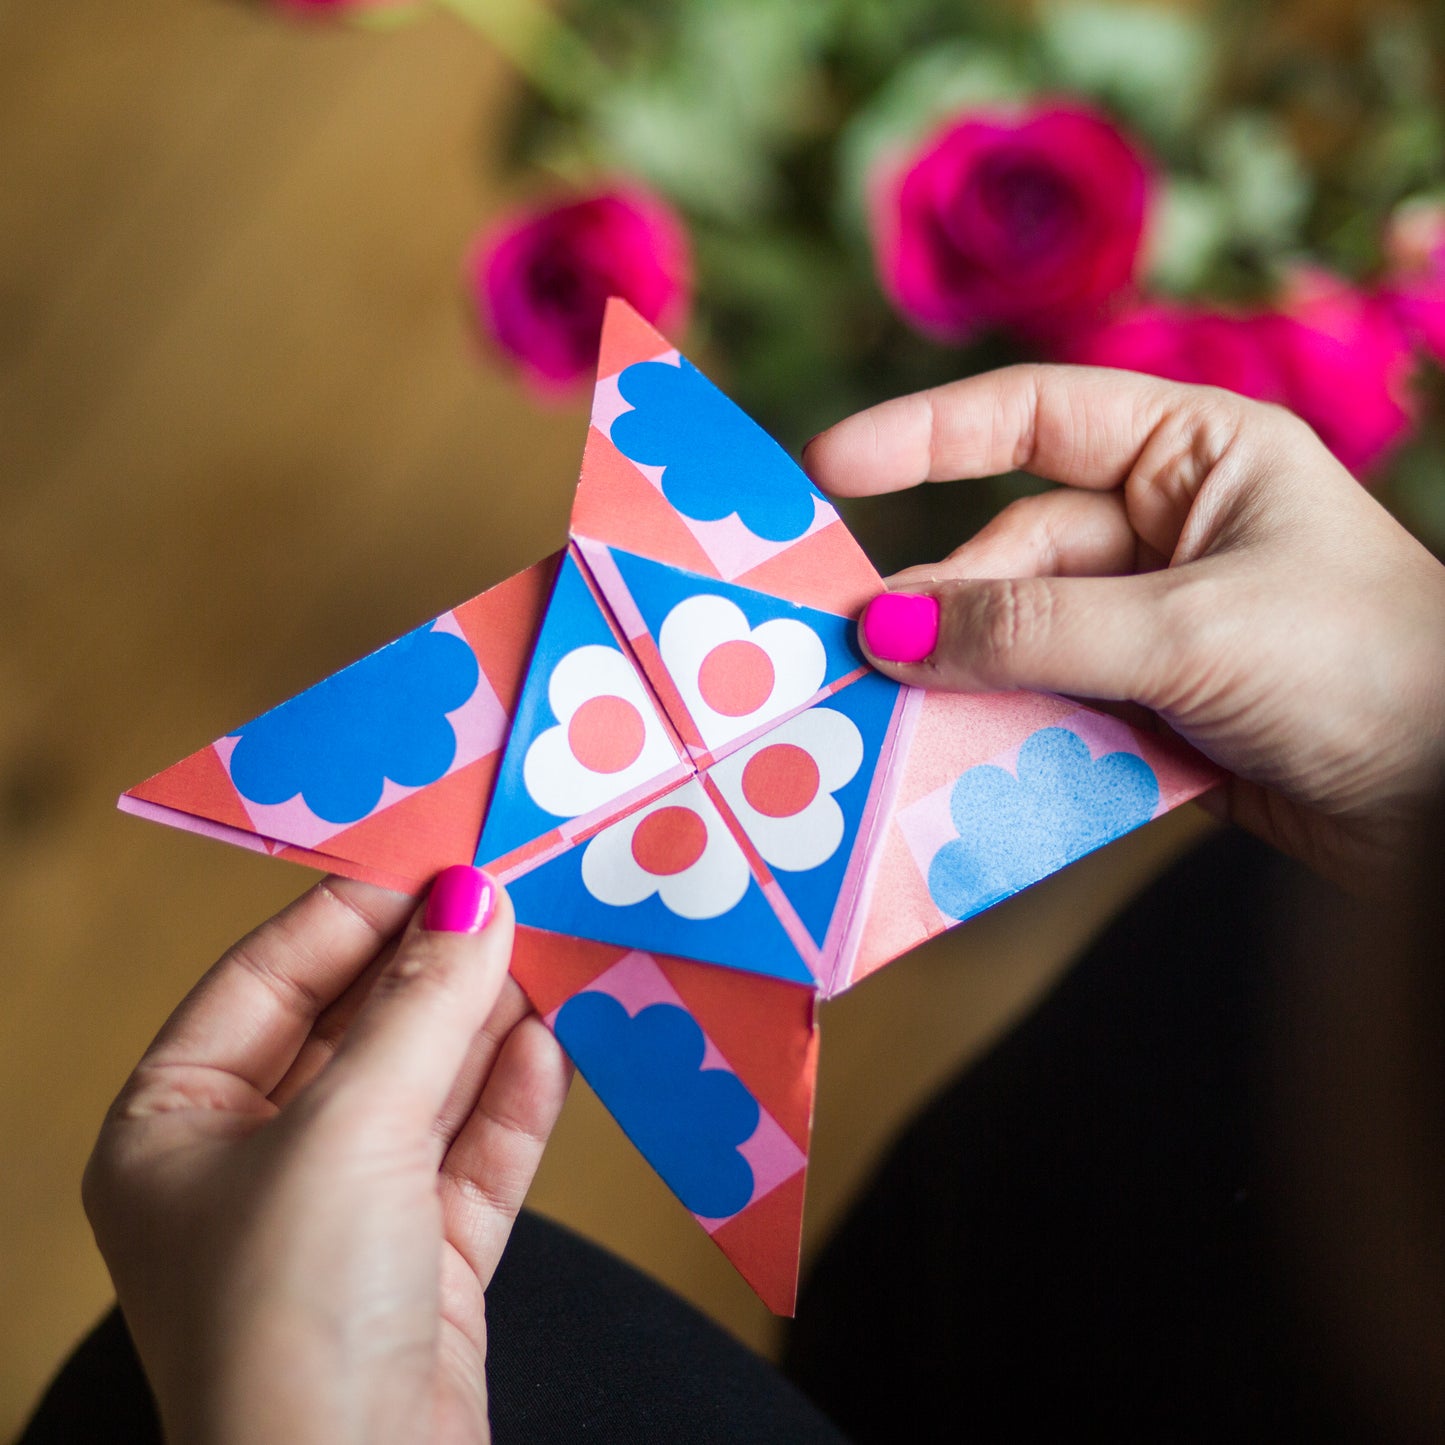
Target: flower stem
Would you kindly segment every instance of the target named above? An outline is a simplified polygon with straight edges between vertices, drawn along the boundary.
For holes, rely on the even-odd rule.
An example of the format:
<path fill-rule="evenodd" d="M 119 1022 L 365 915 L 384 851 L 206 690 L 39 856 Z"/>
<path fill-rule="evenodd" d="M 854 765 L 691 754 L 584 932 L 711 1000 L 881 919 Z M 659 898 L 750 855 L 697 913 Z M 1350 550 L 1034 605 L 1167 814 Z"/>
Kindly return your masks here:
<path fill-rule="evenodd" d="M 438 7 L 448 11 L 489 41 L 546 101 L 564 113 L 575 113 L 608 79 L 607 69 L 582 37 L 555 13 L 553 5 L 540 0 L 434 0 Z"/>

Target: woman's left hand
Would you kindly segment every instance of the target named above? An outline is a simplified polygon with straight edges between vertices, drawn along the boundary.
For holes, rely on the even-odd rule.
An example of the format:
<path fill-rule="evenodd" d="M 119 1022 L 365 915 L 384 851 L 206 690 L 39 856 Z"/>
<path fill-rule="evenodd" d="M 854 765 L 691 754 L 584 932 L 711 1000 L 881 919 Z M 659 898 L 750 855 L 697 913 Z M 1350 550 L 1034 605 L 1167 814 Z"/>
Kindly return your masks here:
<path fill-rule="evenodd" d="M 178 1007 L 110 1109 L 85 1175 L 84 1201 L 173 1445 L 226 1442 L 487 1441 L 485 1293 L 566 1094 L 571 1071 L 558 1045 L 507 973 L 513 933 L 512 907 L 501 889 L 476 869 L 447 869 L 398 941 L 414 900 L 354 881 L 330 877 L 230 950 Z"/>

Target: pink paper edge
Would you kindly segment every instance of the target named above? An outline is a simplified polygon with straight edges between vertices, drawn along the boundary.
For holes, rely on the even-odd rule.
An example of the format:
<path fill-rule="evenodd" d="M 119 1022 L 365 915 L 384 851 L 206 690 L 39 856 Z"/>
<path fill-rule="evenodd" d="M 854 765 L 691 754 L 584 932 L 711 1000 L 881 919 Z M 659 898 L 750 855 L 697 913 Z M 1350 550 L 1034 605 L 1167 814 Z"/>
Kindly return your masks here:
<path fill-rule="evenodd" d="M 608 604 L 616 621 L 629 642 L 649 634 L 646 624 L 625 583 L 607 545 L 573 533 L 572 538 L 595 584 Z"/>
<path fill-rule="evenodd" d="M 134 797 L 127 793 L 121 795 L 117 801 L 118 810 L 152 821 L 261 853 L 274 857 L 274 848 L 286 845 L 232 825 L 224 824 L 176 809 Z"/>
<path fill-rule="evenodd" d="M 893 812 L 925 695 L 922 689 L 906 686 L 884 739 L 884 753 L 865 810 L 853 856 L 845 875 L 843 888 L 854 890 L 834 948 L 833 962 L 823 997 L 833 998 L 851 986 L 854 967 L 865 930 L 867 911 L 863 903 L 871 894 L 883 853 L 882 831 Z"/>

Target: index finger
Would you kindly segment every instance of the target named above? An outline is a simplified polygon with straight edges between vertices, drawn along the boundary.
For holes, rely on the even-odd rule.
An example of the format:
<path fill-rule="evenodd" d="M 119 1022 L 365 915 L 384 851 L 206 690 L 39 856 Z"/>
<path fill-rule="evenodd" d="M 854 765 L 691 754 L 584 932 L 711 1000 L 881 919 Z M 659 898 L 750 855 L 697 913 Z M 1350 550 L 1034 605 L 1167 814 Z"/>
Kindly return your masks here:
<path fill-rule="evenodd" d="M 1206 397 L 1223 398 L 1225 394 L 1113 369 L 1052 365 L 1020 365 L 982 374 L 884 402 L 847 418 L 813 439 L 804 450 L 804 464 L 815 483 L 836 496 L 859 496 L 902 490 L 923 482 L 994 476 L 1017 469 L 1072 486 L 1101 490 L 1122 486 L 1164 420 Z"/>
<path fill-rule="evenodd" d="M 408 896 L 346 878 L 328 877 L 234 946 L 202 978 L 171 1015 L 139 1064 L 137 1072 L 158 1064 L 200 1066 L 236 1076 L 266 1095 L 291 1065 L 319 1015 L 346 989 L 405 921 L 416 901 Z"/>

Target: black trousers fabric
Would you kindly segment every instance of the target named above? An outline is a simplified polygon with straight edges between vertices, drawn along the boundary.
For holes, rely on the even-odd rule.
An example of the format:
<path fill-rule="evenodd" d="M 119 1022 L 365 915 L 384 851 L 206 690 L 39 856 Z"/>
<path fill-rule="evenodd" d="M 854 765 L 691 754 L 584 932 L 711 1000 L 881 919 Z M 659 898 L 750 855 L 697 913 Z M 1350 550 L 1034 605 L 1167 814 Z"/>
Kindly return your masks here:
<path fill-rule="evenodd" d="M 1295 1299 L 1281 1269 L 1260 1118 L 1259 1040 L 1269 1032 L 1271 920 L 1296 871 L 1270 851 L 1237 834 L 1221 834 L 1183 860 L 1134 902 L 1036 1011 L 942 1094 L 903 1135 L 809 1276 L 787 1349 L 787 1374 L 856 1442 L 955 1440 L 1325 1441 L 1366 1437 L 1304 1343 Z M 781 1376 L 681 1302 L 616 1259 L 544 1220 L 523 1215 L 489 1295 L 491 1400 L 497 1441 L 835 1441 L 845 1438 Z M 42 1404 L 24 1443 L 156 1440 L 154 1413 L 121 1320 L 112 1313 L 69 1361 Z"/>
<path fill-rule="evenodd" d="M 844 1438 L 780 1373 L 690 1306 L 622 1261 L 549 1220 L 523 1211 L 488 1294 L 488 1389 L 495 1445 L 532 1445 L 579 1441 L 619 1445 L 672 1441 L 725 1445 L 743 1441 L 774 1445 L 844 1445 Z M 50 1386 L 19 1445 L 158 1445 L 162 1438 L 155 1407 L 121 1314 L 113 1310 L 79 1346 Z"/>
<path fill-rule="evenodd" d="M 1183 858 L 1111 925 L 1036 1011 L 936 1099 L 903 1135 L 810 1273 L 786 1350 L 785 1369 L 857 1442 L 1093 1440 L 1188 1442 L 1377 1440 L 1320 1354 L 1283 1246 L 1268 1098 L 1279 997 L 1275 953 L 1292 901 L 1310 884 L 1297 866 L 1242 834 L 1224 832 Z"/>

